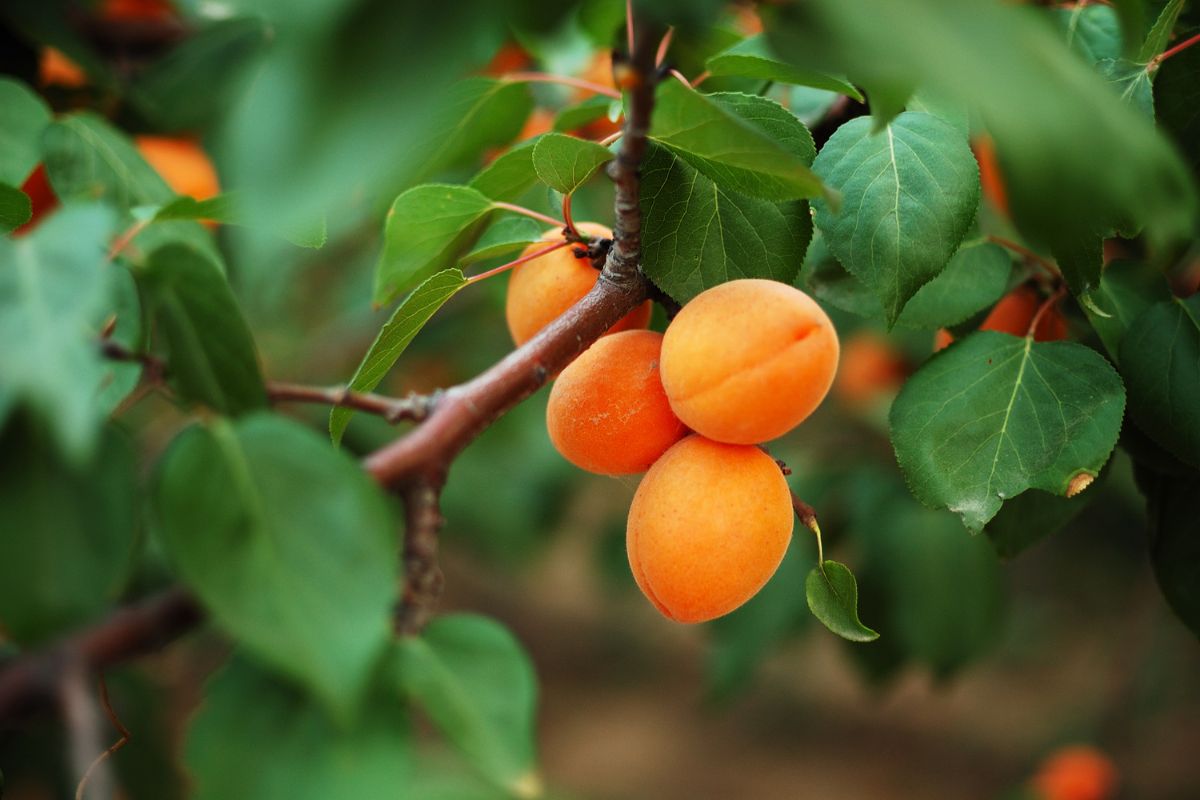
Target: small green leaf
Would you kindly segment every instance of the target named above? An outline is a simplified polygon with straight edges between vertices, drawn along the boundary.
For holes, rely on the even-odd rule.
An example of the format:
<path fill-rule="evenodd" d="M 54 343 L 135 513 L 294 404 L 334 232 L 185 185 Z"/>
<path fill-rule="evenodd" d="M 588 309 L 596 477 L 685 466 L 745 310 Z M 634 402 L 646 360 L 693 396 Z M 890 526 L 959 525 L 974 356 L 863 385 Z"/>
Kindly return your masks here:
<path fill-rule="evenodd" d="M 807 162 L 717 98 L 701 94 L 673 80 L 660 85 L 650 138 L 670 150 L 723 189 L 775 201 L 820 196 L 825 190 L 821 181 L 809 167 Z"/>
<path fill-rule="evenodd" d="M 382 494 L 357 463 L 298 422 L 261 413 L 233 425 L 221 420 L 209 427 L 192 426 L 176 437 L 157 467 L 150 500 L 160 541 L 185 583 L 194 590 L 219 625 L 266 663 L 312 690 L 342 723 L 354 717 L 378 658 L 390 637 L 390 617 L 397 584 L 393 518 Z"/>
<path fill-rule="evenodd" d="M 1064 41 L 1070 49 L 1078 53 L 1090 64 L 1106 59 L 1116 59 L 1122 56 L 1122 42 L 1121 27 L 1117 11 L 1110 6 L 1098 3 L 1088 4 L 1079 3 L 1071 7 L 1054 8 L 1050 10 L 1053 20 L 1062 33 Z"/>
<path fill-rule="evenodd" d="M 845 639 L 858 642 L 870 642 L 880 637 L 877 632 L 862 624 L 858 617 L 858 594 L 855 578 L 846 566 L 836 561 L 827 560 L 810 571 L 805 582 L 807 602 L 814 616 L 832 632 Z"/>
<path fill-rule="evenodd" d="M 1145 63 L 1138 63 L 1122 59 L 1115 60 L 1107 59 L 1098 62 L 1097 69 L 1107 82 L 1124 102 L 1152 119 L 1154 115 L 1154 107 L 1152 81 L 1153 74 Z"/>
<path fill-rule="evenodd" d="M 160 205 L 171 201 L 175 195 L 154 169 L 143 159 L 127 136 L 113 127 L 102 118 L 90 112 L 80 112 L 61 117 L 46 128 L 42 136 L 42 156 L 49 180 L 56 194 L 63 199 L 100 197 L 124 210 L 143 205 Z"/>
<path fill-rule="evenodd" d="M 29 221 L 32 216 L 32 208 L 29 196 L 19 189 L 0 181 L 0 235 L 6 234 Z"/>
<path fill-rule="evenodd" d="M 939 118 L 955 127 L 965 137 L 969 135 L 970 129 L 970 107 L 942 96 L 935 91 L 925 88 L 916 90 L 908 99 L 906 110 L 926 113 Z"/>
<path fill-rule="evenodd" d="M 455 265 L 462 256 L 469 252 L 488 224 L 493 210 L 492 201 L 477 190 L 462 186 L 431 184 L 413 188 L 401 194 L 394 202 L 387 216 L 384 250 L 376 269 L 374 298 L 377 305 L 389 303 L 401 293 L 424 281 L 435 273 Z"/>
<path fill-rule="evenodd" d="M 522 216 L 511 216 L 502 219 L 490 226 L 480 239 L 473 250 L 461 258 L 461 263 L 465 265 L 512 254 L 523 249 L 529 245 L 540 240 L 544 227 L 532 219 Z"/>
<path fill-rule="evenodd" d="M 1139 426 L 1161 445 L 1193 466 L 1200 467 L 1200 294 L 1186 299 L 1175 298 L 1155 304 L 1138 316 L 1119 343 L 1121 372 L 1128 390 L 1130 411 Z"/>
<path fill-rule="evenodd" d="M 562 109 L 556 114 L 553 125 L 553 130 L 560 132 L 566 132 L 578 129 L 592 122 L 607 118 L 609 114 L 610 107 L 614 101 L 610 97 L 603 95 L 594 95 L 584 100 Z"/>
<path fill-rule="evenodd" d="M 353 391 L 368 392 L 377 386 L 416 335 L 441 306 L 467 284 L 461 271 L 456 268 L 437 273 L 418 286 L 395 310 L 372 344 L 348 385 Z M 331 437 L 335 444 L 339 443 L 353 413 L 353 409 L 336 407 L 331 412 L 329 425 Z"/>
<path fill-rule="evenodd" d="M 1126 333 L 1139 316 L 1156 303 L 1169 301 L 1171 297 L 1168 285 L 1160 272 L 1142 263 L 1131 261 L 1113 261 L 1108 264 L 1100 281 L 1099 287 L 1091 294 L 1091 303 L 1083 306 L 1093 327 L 1099 335 L 1111 358 L 1119 364 L 1121 342 Z"/>
<path fill-rule="evenodd" d="M 573 194 L 600 166 L 613 159 L 613 154 L 607 148 L 593 142 L 559 133 L 549 133 L 539 138 L 533 152 L 534 167 L 540 179 L 552 188 L 564 195 Z"/>
<path fill-rule="evenodd" d="M 747 38 L 727 49 L 709 58 L 706 63 L 707 70 L 714 76 L 744 77 L 805 86 L 832 91 L 863 101 L 863 96 L 855 87 L 843 78 L 816 71 L 798 68 L 774 57 L 764 37 L 759 34 Z"/>
<path fill-rule="evenodd" d="M 1154 25 L 1148 33 L 1136 57 L 1136 61 L 1146 63 L 1158 56 L 1167 48 L 1173 30 L 1184 5 L 1184 0 L 1169 0 L 1162 10 Z"/>
<path fill-rule="evenodd" d="M 468 185 L 494 201 L 515 202 L 538 182 L 538 178 L 533 161 L 533 150 L 540 136 L 521 143 L 501 155 L 474 177 Z"/>
<path fill-rule="evenodd" d="M 883 306 L 888 325 L 894 324 L 907 301 L 944 269 L 958 249 L 977 211 L 980 193 L 978 166 L 962 134 L 947 122 L 922 112 L 905 112 L 878 133 L 872 132 L 870 119 L 857 117 L 839 128 L 820 151 L 812 167 L 843 199 L 842 211 L 835 211 L 825 200 L 814 200 L 815 220 L 833 254 L 852 273 L 875 291 Z"/>
<path fill-rule="evenodd" d="M 363 800 L 370 798 L 412 798 L 414 763 L 411 723 L 407 709 L 395 694 L 379 687 L 351 726 L 331 718 L 320 705 L 239 653 L 213 678 L 205 688 L 205 699 L 188 730 L 184 759 L 196 786 L 189 796 L 199 800 Z"/>
<path fill-rule="evenodd" d="M 183 195 L 155 210 L 144 209 L 153 221 L 193 220 L 212 220 L 223 224 L 244 225 L 258 224 L 261 220 L 253 219 L 242 213 L 238 193 L 227 193 L 201 201 Z M 306 227 L 287 230 L 281 229 L 270 231 L 298 246 L 309 248 L 320 248 L 325 244 L 327 236 L 325 220 L 323 218 Z M 135 214 L 143 209 L 135 209 Z"/>
<path fill-rule="evenodd" d="M 420 637 L 403 637 L 397 645 L 395 676 L 404 695 L 421 706 L 440 730 L 489 780 L 518 796 L 525 796 L 540 783 L 536 773 L 535 718 L 538 686 L 532 663 L 514 637 L 501 625 L 484 617 L 462 614 L 436 619 Z"/>
<path fill-rule="evenodd" d="M 226 279 L 203 254 L 185 245 L 171 244 L 156 249 L 137 276 L 144 289 L 149 309 L 167 352 L 168 378 L 184 400 L 203 403 L 224 414 L 236 415 L 264 407 L 266 396 L 253 339 Z"/>
<path fill-rule="evenodd" d="M 947 508 L 961 515 L 967 528 L 975 533 L 996 514 L 1004 501 L 1032 487 L 1065 496 L 1073 479 L 1082 474 L 1096 475 L 1109 457 L 1120 430 L 1125 399 L 1122 384 L 1111 365 L 1096 352 L 1080 344 L 1068 342 L 1039 342 L 995 332 L 976 332 L 937 354 L 907 381 L 891 407 L 891 435 L 897 458 L 913 494 L 930 508 Z"/>
<path fill-rule="evenodd" d="M 50 111 L 43 100 L 22 83 L 8 78 L 0 78 L 0 183 L 19 187 L 41 159 L 40 139 L 44 129 L 51 121 Z"/>

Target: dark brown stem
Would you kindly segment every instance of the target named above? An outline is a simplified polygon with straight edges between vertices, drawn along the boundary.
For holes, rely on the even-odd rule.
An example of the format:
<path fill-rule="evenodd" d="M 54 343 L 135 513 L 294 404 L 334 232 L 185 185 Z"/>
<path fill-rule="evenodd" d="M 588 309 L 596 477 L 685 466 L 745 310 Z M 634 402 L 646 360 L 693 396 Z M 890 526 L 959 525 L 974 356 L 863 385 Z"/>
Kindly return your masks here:
<path fill-rule="evenodd" d="M 405 584 L 403 598 L 396 617 L 396 631 L 403 635 L 415 635 L 422 630 L 436 609 L 442 592 L 443 576 L 438 563 L 439 533 L 444 524 L 439 505 L 439 497 L 445 473 L 434 471 L 409 483 L 402 491 L 406 512 L 404 546 Z"/>
<path fill-rule="evenodd" d="M 93 775 L 99 772 L 110 758 L 130 741 L 131 737 L 130 731 L 125 727 L 112 707 L 107 684 L 102 674 L 98 679 L 98 687 L 101 703 L 112 725 L 119 734 L 118 740 L 97 756 L 86 769 L 77 787 L 75 800 L 84 800 L 86 788 Z M 102 791 L 101 796 L 105 796 Z"/>

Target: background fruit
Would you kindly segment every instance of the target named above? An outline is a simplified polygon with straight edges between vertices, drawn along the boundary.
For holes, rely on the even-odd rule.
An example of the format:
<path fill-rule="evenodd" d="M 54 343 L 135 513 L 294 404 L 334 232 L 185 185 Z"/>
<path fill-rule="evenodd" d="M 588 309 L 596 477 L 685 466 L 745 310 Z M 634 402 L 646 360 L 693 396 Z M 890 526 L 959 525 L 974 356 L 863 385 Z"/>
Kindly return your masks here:
<path fill-rule="evenodd" d="M 211 161 L 199 144 L 188 138 L 152 136 L 136 136 L 136 144 L 141 155 L 162 177 L 172 190 L 178 194 L 205 201 L 220 192 L 218 177 Z"/>
<path fill-rule="evenodd" d="M 789 431 L 811 414 L 827 394 L 837 369 L 839 344 L 832 322 L 816 302 L 799 290 L 773 280 L 745 279 L 721 284 L 697 295 L 675 317 L 665 335 L 662 359 L 662 382 L 676 414 L 695 431 L 718 441 L 747 444 L 769 441 Z"/>
<path fill-rule="evenodd" d="M 1089 746 L 1077 745 L 1063 748 L 1052 754 L 1040 767 L 1031 784 L 1040 800 L 1105 800 L 1114 796 L 1117 782 L 1117 773 L 1108 756 Z"/>
<path fill-rule="evenodd" d="M 980 326 L 979 330 L 1007 333 L 1016 336 L 1024 337 L 1043 300 L 1035 289 L 1027 285 L 1022 285 L 1012 291 L 996 304 Z M 1067 323 L 1056 305 L 1044 313 L 1034 332 L 1034 341 L 1057 341 L 1067 338 Z M 939 351 L 954 341 L 954 336 L 944 329 L 938 331 L 935 337 L 934 351 Z"/>
<path fill-rule="evenodd" d="M 871 405 L 879 398 L 896 392 L 903 383 L 909 371 L 908 366 L 897 350 L 883 336 L 867 331 L 854 334 L 846 343 L 842 350 L 840 364 L 834 386 L 834 394 L 846 405 L 859 408 Z"/>
<path fill-rule="evenodd" d="M 789 488 L 776 462 L 758 447 L 722 444 L 694 434 L 674 445 L 651 468 L 638 487 L 629 512 L 626 541 L 631 570 L 640 589 L 662 614 L 676 621 L 690 623 L 706 621 L 728 613 L 752 598 L 774 573 L 787 549 L 794 523 Z"/>

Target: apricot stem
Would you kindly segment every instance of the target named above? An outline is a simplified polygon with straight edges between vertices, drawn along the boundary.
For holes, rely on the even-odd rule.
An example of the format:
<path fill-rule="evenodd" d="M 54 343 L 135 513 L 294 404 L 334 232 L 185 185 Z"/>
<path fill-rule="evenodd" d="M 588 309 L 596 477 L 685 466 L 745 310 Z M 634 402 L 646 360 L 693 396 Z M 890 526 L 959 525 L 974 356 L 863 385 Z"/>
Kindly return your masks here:
<path fill-rule="evenodd" d="M 813 532 L 816 537 L 818 550 L 818 565 L 824 565 L 823 548 L 821 530 L 813 507 L 797 496 L 793 490 L 791 494 L 792 504 L 798 519 L 803 525 Z"/>
<path fill-rule="evenodd" d="M 1026 338 L 1032 338 L 1043 316 L 1065 296 L 1067 290 L 1064 284 L 1058 286 L 1054 293 L 1041 304 L 1031 320 L 1026 334 Z"/>
<path fill-rule="evenodd" d="M 989 234 L 986 239 L 991 242 L 1006 248 L 1039 265 L 1056 277 L 1062 277 L 1056 264 L 1024 246 L 1005 238 Z"/>
<path fill-rule="evenodd" d="M 566 76 L 559 76 L 546 73 L 534 72 L 513 72 L 503 76 L 502 80 L 513 82 L 536 82 L 557 84 L 582 89 L 616 99 L 621 99 L 621 94 L 615 89 L 583 79 Z"/>
<path fill-rule="evenodd" d="M 1170 48 L 1151 60 L 1147 68 L 1156 69 L 1162 62 L 1184 50 L 1200 42 L 1200 34 L 1196 34 L 1188 39 Z"/>
<path fill-rule="evenodd" d="M 567 229 L 568 239 L 573 239 L 582 243 L 587 243 L 587 237 L 580 234 L 575 225 L 572 217 L 571 210 L 572 194 L 564 194 L 562 204 L 562 214 L 564 222 L 564 227 Z"/>
<path fill-rule="evenodd" d="M 623 134 L 623 130 L 619 130 L 599 141 L 598 144 L 607 147 L 622 137 Z"/>
<path fill-rule="evenodd" d="M 470 277 L 465 281 L 468 285 L 481 281 L 487 278 L 503 272 L 521 264 L 540 257 L 554 251 L 573 243 L 568 241 L 563 241 L 520 257 L 512 261 L 494 268 Z"/>
<path fill-rule="evenodd" d="M 515 213 L 521 214 L 557 227 L 565 227 L 564 221 L 518 205 L 500 201 L 494 201 L 491 208 L 506 210 Z"/>
<path fill-rule="evenodd" d="M 130 226 L 115 239 L 107 254 L 107 260 L 110 262 L 114 261 L 117 257 L 149 223 L 149 220 L 139 220 Z"/>

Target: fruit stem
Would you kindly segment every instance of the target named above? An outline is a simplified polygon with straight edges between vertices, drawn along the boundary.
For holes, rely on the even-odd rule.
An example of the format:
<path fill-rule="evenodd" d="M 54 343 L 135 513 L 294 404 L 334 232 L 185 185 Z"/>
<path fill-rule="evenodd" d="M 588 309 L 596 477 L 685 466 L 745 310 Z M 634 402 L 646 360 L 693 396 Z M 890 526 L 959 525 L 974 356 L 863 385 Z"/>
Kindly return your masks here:
<path fill-rule="evenodd" d="M 534 72 L 513 72 L 503 76 L 502 80 L 513 82 L 537 82 L 558 84 L 586 90 L 616 99 L 621 99 L 621 94 L 615 89 L 583 79 L 565 76 L 558 76 L 546 73 Z"/>
<path fill-rule="evenodd" d="M 711 74 L 707 69 L 695 77 L 690 84 L 693 89 L 711 77 Z"/>
<path fill-rule="evenodd" d="M 566 230 L 568 235 L 567 239 L 573 239 L 580 242 L 586 242 L 587 240 L 578 230 L 575 225 L 571 213 L 572 194 L 566 194 L 563 196 L 562 209 L 562 214 Z"/>
<path fill-rule="evenodd" d="M 635 49 L 634 19 L 633 16 L 633 0 L 626 0 L 626 28 L 628 52 L 632 55 Z"/>
<path fill-rule="evenodd" d="M 621 138 L 624 132 L 623 130 L 619 130 L 599 141 L 598 144 L 607 147 Z"/>
<path fill-rule="evenodd" d="M 522 206 L 500 201 L 494 201 L 491 207 L 524 215 L 560 228 L 565 227 L 566 223 L 563 221 Z"/>
<path fill-rule="evenodd" d="M 1026 338 L 1034 337 L 1037 328 L 1043 316 L 1065 296 L 1067 289 L 1065 284 L 1060 284 L 1056 289 L 1051 296 L 1046 299 L 1040 306 L 1030 322 L 1026 335 Z"/>
<path fill-rule="evenodd" d="M 1156 69 L 1164 61 L 1182 51 L 1200 42 L 1200 34 L 1196 34 L 1188 39 L 1170 48 L 1151 60 L 1148 66 L 1151 69 Z"/>
<path fill-rule="evenodd" d="M 563 241 L 549 246 L 482 273 L 470 277 L 465 280 L 467 285 L 473 284 L 500 273 L 526 262 L 532 260 L 569 245 L 573 243 L 567 241 Z"/>
<path fill-rule="evenodd" d="M 678 80 L 685 86 L 692 89 L 692 83 L 679 71 L 675 69 L 672 69 L 668 71 L 670 75 Z"/>
<path fill-rule="evenodd" d="M 821 530 L 813 507 L 797 496 L 795 492 L 791 492 L 792 505 L 799 521 L 816 535 L 818 551 L 818 565 L 823 566 L 824 560 Z"/>
<path fill-rule="evenodd" d="M 107 261 L 112 262 L 118 256 L 149 223 L 149 220 L 140 220 L 134 223 L 117 237 L 114 241 L 107 254 Z"/>

